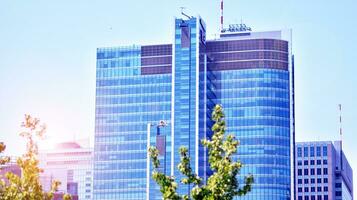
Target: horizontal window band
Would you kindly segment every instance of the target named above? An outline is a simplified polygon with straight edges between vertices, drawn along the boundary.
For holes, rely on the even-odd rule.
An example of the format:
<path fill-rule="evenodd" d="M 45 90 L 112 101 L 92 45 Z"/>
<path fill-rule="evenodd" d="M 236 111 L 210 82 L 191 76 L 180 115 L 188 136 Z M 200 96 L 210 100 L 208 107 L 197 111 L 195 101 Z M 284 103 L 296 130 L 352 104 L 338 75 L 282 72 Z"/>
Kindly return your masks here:
<path fill-rule="evenodd" d="M 172 72 L 172 66 L 161 66 L 159 67 L 142 67 L 141 70 L 141 75 L 145 75 L 162 74 L 167 74 Z"/>
<path fill-rule="evenodd" d="M 209 63 L 207 64 L 207 68 L 212 71 L 234 70 L 245 69 L 278 69 L 288 71 L 289 65 L 288 63 L 277 61 L 260 60 L 258 61 L 238 61 L 234 62 L 214 63 Z"/>

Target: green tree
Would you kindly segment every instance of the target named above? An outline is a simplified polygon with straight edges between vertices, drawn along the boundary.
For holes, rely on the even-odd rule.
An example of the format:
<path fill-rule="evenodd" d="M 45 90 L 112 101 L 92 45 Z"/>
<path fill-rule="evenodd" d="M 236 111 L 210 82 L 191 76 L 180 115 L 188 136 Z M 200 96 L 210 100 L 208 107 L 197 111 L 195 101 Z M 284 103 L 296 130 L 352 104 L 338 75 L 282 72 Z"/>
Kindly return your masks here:
<path fill-rule="evenodd" d="M 60 181 L 53 181 L 51 189 L 48 193 L 44 191 L 39 180 L 39 175 L 42 171 L 38 166 L 39 162 L 37 157 L 38 153 L 38 146 L 36 141 L 43 138 L 46 130 L 46 126 L 44 124 L 40 124 L 40 120 L 38 118 L 34 118 L 29 115 L 25 115 L 25 120 L 21 126 L 24 130 L 19 134 L 27 141 L 26 153 L 16 161 L 21 170 L 21 176 L 8 172 L 5 176 L 8 182 L 7 184 L 4 179 L 1 180 L 0 185 L 0 200 L 48 200 L 53 199 L 55 193 L 60 185 Z M 0 150 L 5 150 L 4 145 L 0 145 Z M 70 196 L 66 195 L 67 200 L 71 200 Z"/>
<path fill-rule="evenodd" d="M 180 153 L 181 159 L 177 169 L 186 177 L 181 179 L 181 183 L 194 185 L 189 195 L 181 195 L 177 193 L 177 189 L 178 185 L 174 177 L 166 175 L 158 171 L 160 164 L 158 157 L 159 151 L 154 147 L 150 147 L 149 150 L 150 155 L 154 168 L 152 173 L 152 177 L 160 187 L 160 190 L 165 200 L 186 200 L 190 199 L 199 200 L 231 200 L 236 196 L 246 195 L 251 189 L 254 180 L 252 175 L 246 176 L 244 186 L 240 187 L 237 178 L 239 172 L 243 165 L 240 161 L 235 161 L 232 157 L 237 151 L 239 143 L 232 134 L 225 136 L 226 125 L 225 123 L 223 110 L 221 105 L 216 105 L 212 114 L 212 119 L 216 122 L 211 129 L 214 133 L 211 140 L 203 140 L 202 144 L 208 149 L 210 166 L 214 173 L 208 178 L 207 183 L 203 183 L 201 178 L 196 174 L 194 174 L 190 165 L 190 159 L 187 147 L 180 147 Z"/>
<path fill-rule="evenodd" d="M 10 160 L 10 158 L 6 156 L 0 156 L 0 165 L 3 165 L 9 162 Z M 2 142 L 0 142 L 0 154 L 4 152 L 6 148 L 6 145 Z"/>

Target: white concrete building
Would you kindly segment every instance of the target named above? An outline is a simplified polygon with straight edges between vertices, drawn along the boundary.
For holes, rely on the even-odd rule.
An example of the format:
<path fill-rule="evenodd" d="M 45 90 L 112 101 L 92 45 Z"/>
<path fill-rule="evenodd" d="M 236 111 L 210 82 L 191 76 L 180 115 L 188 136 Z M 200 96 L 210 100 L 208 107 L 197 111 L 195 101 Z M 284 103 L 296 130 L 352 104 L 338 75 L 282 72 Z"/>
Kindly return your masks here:
<path fill-rule="evenodd" d="M 92 163 L 93 157 L 93 148 L 85 148 L 81 147 L 78 143 L 74 142 L 65 142 L 65 143 L 56 144 L 55 148 L 48 150 L 41 150 L 39 153 L 40 166 L 44 171 L 41 175 L 41 182 L 45 190 L 49 190 L 51 186 L 52 180 L 58 180 L 62 183 L 59 188 L 59 192 L 63 192 L 68 193 L 74 196 L 78 196 L 78 200 L 85 200 L 92 199 L 93 183 L 92 185 L 93 175 Z"/>

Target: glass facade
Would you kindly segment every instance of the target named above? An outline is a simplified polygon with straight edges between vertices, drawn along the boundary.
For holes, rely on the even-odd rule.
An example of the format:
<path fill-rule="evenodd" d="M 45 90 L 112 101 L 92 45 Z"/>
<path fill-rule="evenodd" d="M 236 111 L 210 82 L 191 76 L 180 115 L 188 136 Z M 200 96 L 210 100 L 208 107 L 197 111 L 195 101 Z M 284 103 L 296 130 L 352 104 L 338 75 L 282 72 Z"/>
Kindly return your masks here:
<path fill-rule="evenodd" d="M 291 173 L 291 156 L 292 146 L 291 141 L 292 137 L 291 118 L 290 112 L 291 106 L 290 74 L 289 69 L 289 50 L 287 41 L 272 39 L 254 39 L 250 38 L 245 40 L 235 40 L 213 41 L 207 42 L 207 49 L 210 59 L 207 66 L 216 76 L 215 82 L 217 101 L 224 107 L 227 123 L 227 132 L 235 135 L 241 141 L 237 157 L 244 165 L 241 171 L 240 182 L 243 183 L 244 176 L 248 174 L 254 174 L 255 182 L 252 191 L 246 196 L 238 198 L 243 199 L 285 200 L 290 199 Z"/>
<path fill-rule="evenodd" d="M 218 76 L 217 85 L 219 85 L 218 93 L 219 101 L 223 106 L 225 111 L 227 122 L 227 131 L 236 135 L 240 141 L 240 145 L 237 157 L 244 165 L 241 171 L 242 176 L 250 173 L 254 175 L 255 181 L 252 192 L 248 195 L 239 199 L 275 199 L 289 199 L 290 195 L 290 144 L 289 91 L 289 75 L 287 71 L 276 70 L 272 69 L 247 69 L 249 70 L 226 71 L 221 71 Z"/>
<path fill-rule="evenodd" d="M 235 133 L 241 144 L 237 156 L 243 163 L 240 179 L 249 174 L 254 174 L 255 180 L 252 192 L 241 199 L 288 200 L 291 196 L 291 169 L 293 137 L 292 97 L 289 40 L 283 40 L 281 31 L 271 32 L 245 33 L 243 37 L 236 35 L 224 35 L 220 39 L 205 41 L 205 24 L 199 16 L 186 19 L 175 19 L 174 44 L 168 45 L 136 46 L 112 48 L 98 48 L 97 53 L 96 129 L 95 138 L 94 185 L 94 198 L 103 200 L 112 199 L 146 199 L 146 187 L 150 192 L 150 199 L 161 199 L 157 185 L 151 180 L 148 185 L 146 181 L 147 123 L 155 124 L 162 119 L 169 122 L 167 127 L 161 128 L 159 137 L 154 126 L 151 130 L 150 145 L 164 144 L 165 153 L 160 156 L 164 172 L 175 176 L 179 182 L 181 175 L 176 167 L 180 160 L 178 152 L 181 146 L 186 146 L 189 150 L 192 169 L 206 180 L 212 172 L 209 168 L 206 149 L 201 145 L 200 140 L 211 137 L 212 133 L 210 129 L 212 125 L 210 115 L 215 104 L 222 103 L 226 116 L 228 133 Z M 190 186 L 179 185 L 180 194 L 188 194 Z M 164 143 L 157 138 L 165 137 Z"/>
<path fill-rule="evenodd" d="M 173 117 L 173 124 L 172 128 L 174 137 L 173 151 L 178 153 L 181 146 L 188 147 L 189 154 L 191 158 L 191 163 L 192 170 L 199 174 L 203 175 L 205 167 L 204 161 L 205 155 L 204 149 L 201 144 L 200 140 L 206 137 L 205 132 L 206 125 L 204 124 L 205 120 L 205 102 L 206 94 L 204 89 L 205 85 L 204 55 L 205 51 L 205 42 L 204 38 L 205 30 L 205 25 L 201 18 L 193 18 L 186 20 L 176 19 L 175 24 L 175 42 L 174 51 L 175 59 L 173 77 L 173 107 L 172 111 Z M 180 161 L 180 155 L 176 153 L 173 157 L 174 176 L 179 180 L 183 177 L 176 167 Z M 189 192 L 190 186 L 180 185 L 178 192 L 185 194 Z M 200 73 L 200 68 L 202 69 Z"/>
<path fill-rule="evenodd" d="M 121 199 L 146 199 L 146 194 L 147 126 L 148 122 L 154 124 L 161 120 L 170 121 L 171 115 L 171 74 L 169 73 L 171 69 L 171 45 L 157 45 L 153 46 L 138 46 L 111 48 L 98 48 L 97 54 L 96 110 L 94 162 L 94 199 L 98 200 Z M 170 160 L 170 129 L 164 127 L 160 133 L 167 135 L 167 160 Z M 152 132 L 156 131 L 154 126 Z M 164 65 L 161 63 L 167 61 Z"/>

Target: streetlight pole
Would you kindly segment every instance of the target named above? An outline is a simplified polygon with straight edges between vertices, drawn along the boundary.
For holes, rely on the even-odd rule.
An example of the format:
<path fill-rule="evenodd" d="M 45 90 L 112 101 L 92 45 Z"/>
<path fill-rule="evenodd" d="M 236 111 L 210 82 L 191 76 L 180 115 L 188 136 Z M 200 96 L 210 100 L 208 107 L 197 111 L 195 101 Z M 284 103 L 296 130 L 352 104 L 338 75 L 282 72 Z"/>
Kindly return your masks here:
<path fill-rule="evenodd" d="M 146 176 L 146 198 L 148 200 L 150 199 L 150 153 L 149 153 L 151 134 L 151 127 L 154 126 L 153 124 L 149 123 L 147 125 L 147 164 L 146 169 L 147 167 Z M 166 121 L 162 120 L 161 119 L 157 125 L 156 124 L 157 130 L 156 137 L 160 135 L 160 128 L 163 127 L 167 126 L 167 125 Z M 164 156 L 164 174 L 166 174 L 166 136 L 164 136 L 164 145 L 165 149 Z"/>
<path fill-rule="evenodd" d="M 162 136 L 164 141 L 163 142 L 163 146 L 164 148 L 162 149 L 161 147 L 162 152 L 163 150 L 164 155 L 164 173 L 166 176 L 166 135 L 164 135 Z M 157 131 L 156 138 L 161 137 L 160 134 L 160 129 L 161 127 L 165 127 L 167 126 L 167 122 L 163 120 L 160 120 L 157 126 Z M 157 146 L 158 144 L 158 139 L 156 144 Z M 162 153 L 161 151 L 160 154 Z"/>

